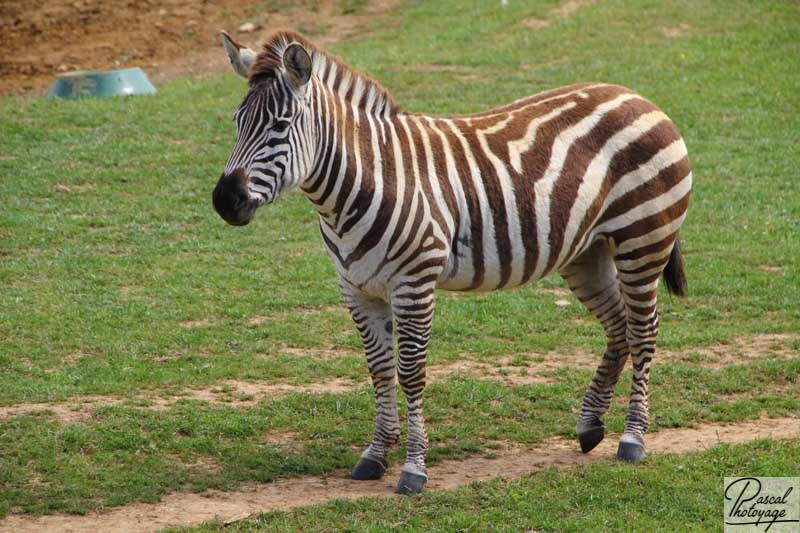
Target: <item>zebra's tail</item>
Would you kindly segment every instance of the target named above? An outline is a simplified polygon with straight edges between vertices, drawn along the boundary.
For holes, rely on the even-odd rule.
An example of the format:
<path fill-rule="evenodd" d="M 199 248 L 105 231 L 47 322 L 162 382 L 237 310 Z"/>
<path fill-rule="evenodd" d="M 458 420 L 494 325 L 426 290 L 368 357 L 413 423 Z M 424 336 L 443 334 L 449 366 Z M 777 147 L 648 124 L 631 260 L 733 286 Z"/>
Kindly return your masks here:
<path fill-rule="evenodd" d="M 687 283 L 682 254 L 680 248 L 680 241 L 676 235 L 676 239 L 663 273 L 664 278 L 669 293 L 683 297 L 687 296 Z"/>

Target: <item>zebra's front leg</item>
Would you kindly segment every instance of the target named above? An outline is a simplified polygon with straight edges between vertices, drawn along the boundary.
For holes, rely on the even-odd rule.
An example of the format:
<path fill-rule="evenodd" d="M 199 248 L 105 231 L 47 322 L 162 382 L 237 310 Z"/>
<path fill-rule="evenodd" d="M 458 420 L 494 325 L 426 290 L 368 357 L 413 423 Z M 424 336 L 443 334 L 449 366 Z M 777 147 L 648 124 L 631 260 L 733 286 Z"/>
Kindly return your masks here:
<path fill-rule="evenodd" d="M 396 320 L 399 352 L 398 359 L 397 372 L 400 384 L 406 397 L 408 424 L 407 455 L 396 490 L 400 494 L 414 494 L 422 491 L 427 481 L 426 458 L 428 447 L 428 440 L 424 425 L 422 407 L 424 390 L 426 382 L 426 356 L 435 304 L 434 286 L 422 287 L 407 285 L 395 290 L 392 296 L 392 306 Z"/>
<path fill-rule="evenodd" d="M 345 301 L 362 339 L 369 369 L 375 390 L 376 400 L 375 430 L 372 442 L 366 449 L 352 471 L 352 478 L 358 480 L 380 479 L 387 469 L 387 455 L 390 447 L 398 441 L 400 432 L 398 417 L 396 391 L 396 377 L 392 313 L 390 305 L 386 302 L 364 298 L 351 288 L 345 281 L 340 283 Z"/>

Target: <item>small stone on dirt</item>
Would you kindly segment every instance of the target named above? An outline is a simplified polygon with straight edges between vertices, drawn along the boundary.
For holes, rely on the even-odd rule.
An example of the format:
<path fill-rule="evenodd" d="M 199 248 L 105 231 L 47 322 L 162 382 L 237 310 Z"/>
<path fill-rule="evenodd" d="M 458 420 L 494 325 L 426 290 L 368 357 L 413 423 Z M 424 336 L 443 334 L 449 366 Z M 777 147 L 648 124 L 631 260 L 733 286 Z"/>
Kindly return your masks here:
<path fill-rule="evenodd" d="M 238 27 L 238 31 L 242 33 L 246 33 L 255 31 L 258 27 L 257 25 L 251 22 L 247 22 L 242 24 Z"/>

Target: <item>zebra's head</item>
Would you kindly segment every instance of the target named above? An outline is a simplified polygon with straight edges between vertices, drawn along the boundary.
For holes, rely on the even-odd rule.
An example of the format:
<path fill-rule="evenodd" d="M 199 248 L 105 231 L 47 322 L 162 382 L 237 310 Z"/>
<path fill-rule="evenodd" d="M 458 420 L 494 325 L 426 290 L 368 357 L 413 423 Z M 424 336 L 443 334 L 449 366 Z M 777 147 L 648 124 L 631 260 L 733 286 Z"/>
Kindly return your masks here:
<path fill-rule="evenodd" d="M 273 202 L 281 191 L 290 189 L 309 176 L 313 160 L 315 144 L 311 136 L 311 123 L 308 105 L 309 83 L 312 71 L 312 58 L 301 43 L 284 41 L 275 46 L 267 47 L 259 54 L 237 43 L 223 32 L 222 41 L 235 72 L 249 80 L 249 90 L 233 116 L 237 127 L 237 141 L 212 196 L 214 208 L 224 220 L 233 225 L 247 225 L 258 207 Z"/>

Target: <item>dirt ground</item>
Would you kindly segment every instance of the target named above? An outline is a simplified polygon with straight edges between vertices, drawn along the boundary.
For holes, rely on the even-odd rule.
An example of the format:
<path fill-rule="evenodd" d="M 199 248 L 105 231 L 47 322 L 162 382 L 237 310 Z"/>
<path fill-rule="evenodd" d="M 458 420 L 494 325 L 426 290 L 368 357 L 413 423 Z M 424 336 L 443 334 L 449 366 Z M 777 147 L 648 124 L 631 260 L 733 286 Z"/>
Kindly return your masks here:
<path fill-rule="evenodd" d="M 84 532 L 107 531 L 150 532 L 166 527 L 191 526 L 215 518 L 226 524 L 238 521 L 261 512 L 290 509 L 296 507 L 323 503 L 336 499 L 352 499 L 375 496 L 394 496 L 394 485 L 399 474 L 399 466 L 393 465 L 383 479 L 375 481 L 352 481 L 343 473 L 334 476 L 292 478 L 264 484 L 250 484 L 235 492 L 208 491 L 201 494 L 181 492 L 172 493 L 157 503 L 136 503 L 110 509 L 92 512 L 83 516 L 58 514 L 42 516 L 11 514 L 0 522 L 0 532 Z M 475 457 L 464 460 L 450 460 L 431 466 L 429 490 L 448 489 L 501 476 L 512 479 L 551 467 L 562 468 L 613 460 L 617 442 L 616 435 L 609 435 L 591 454 L 581 454 L 576 443 L 555 437 L 535 449 L 509 448 L 501 451 L 494 457 Z M 664 430 L 648 435 L 647 446 L 651 453 L 684 453 L 702 451 L 722 442 L 732 444 L 745 443 L 759 438 L 796 439 L 800 434 L 800 418 L 763 418 L 728 425 L 701 424 L 693 428 Z"/>
<path fill-rule="evenodd" d="M 60 72 L 76 70 L 135 67 L 142 67 L 154 82 L 182 75 L 199 74 L 227 67 L 227 61 L 220 48 L 218 32 L 225 28 L 238 40 L 253 46 L 275 29 L 288 28 L 300 31 L 319 43 L 324 44 L 367 31 L 377 17 L 387 12 L 396 2 L 389 0 L 371 0 L 362 5 L 341 0 L 1 0 L 0 5 L 0 94 L 43 92 Z M 252 28 L 241 28 L 248 23 Z"/>

